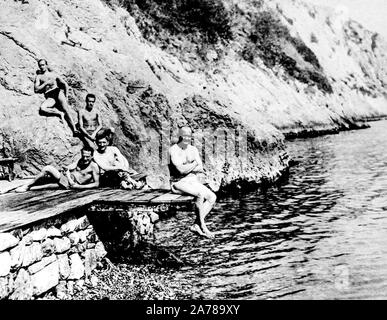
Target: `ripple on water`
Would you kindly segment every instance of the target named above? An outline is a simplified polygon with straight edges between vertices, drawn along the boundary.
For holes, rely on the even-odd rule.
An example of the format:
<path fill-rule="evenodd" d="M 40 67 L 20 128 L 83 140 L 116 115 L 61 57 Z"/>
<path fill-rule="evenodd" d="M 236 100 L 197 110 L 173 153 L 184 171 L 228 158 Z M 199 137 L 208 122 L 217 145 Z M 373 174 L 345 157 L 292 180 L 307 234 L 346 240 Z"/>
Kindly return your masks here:
<path fill-rule="evenodd" d="M 299 164 L 289 170 L 289 176 L 280 184 L 267 189 L 242 195 L 239 199 L 232 197 L 220 200 L 208 218 L 209 227 L 217 232 L 214 241 L 199 238 L 186 230 L 194 220 L 193 213 L 178 214 L 176 218 L 158 224 L 157 243 L 166 246 L 187 263 L 182 269 L 171 270 L 177 278 L 189 281 L 192 285 L 191 298 L 223 299 L 382 299 L 387 297 L 387 156 L 386 121 L 374 122 L 370 129 L 342 133 L 335 135 L 289 142 L 289 151 Z"/>

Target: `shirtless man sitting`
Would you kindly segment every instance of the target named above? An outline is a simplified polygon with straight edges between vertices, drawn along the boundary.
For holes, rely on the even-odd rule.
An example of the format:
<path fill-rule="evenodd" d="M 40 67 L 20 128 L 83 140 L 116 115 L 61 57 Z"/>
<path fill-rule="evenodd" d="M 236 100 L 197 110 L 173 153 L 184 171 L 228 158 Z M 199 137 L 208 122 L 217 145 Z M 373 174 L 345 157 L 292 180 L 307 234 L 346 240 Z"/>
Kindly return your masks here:
<path fill-rule="evenodd" d="M 216 196 L 210 189 L 203 185 L 199 179 L 199 175 L 203 172 L 203 165 L 197 148 L 191 145 L 191 129 L 187 127 L 184 127 L 179 130 L 179 141 L 170 148 L 169 153 L 171 162 L 170 164 L 171 188 L 173 192 L 192 195 L 196 197 L 197 217 L 194 225 L 190 227 L 190 230 L 202 236 L 212 238 L 215 236 L 208 229 L 204 220 L 213 207 L 216 201 Z"/>
<path fill-rule="evenodd" d="M 94 161 L 98 164 L 101 169 L 101 185 L 112 187 L 119 187 L 123 189 L 142 189 L 147 188 L 145 179 L 147 175 L 138 173 L 134 170 L 130 169 L 128 161 L 122 154 L 118 148 L 110 145 L 111 130 L 103 128 L 96 133 L 96 141 L 97 149 L 94 154 Z"/>
<path fill-rule="evenodd" d="M 24 192 L 30 190 L 33 186 L 56 183 L 62 188 L 67 189 L 86 189 L 97 188 L 99 185 L 99 167 L 93 160 L 93 154 L 94 150 L 86 147 L 84 147 L 81 152 L 81 159 L 78 161 L 68 166 L 63 173 L 62 173 L 54 167 L 49 165 L 44 167 L 41 172 L 37 175 L 33 181 L 16 189 L 15 192 Z"/>
<path fill-rule="evenodd" d="M 66 120 L 75 137 L 78 133 L 78 131 L 71 116 L 67 101 L 68 85 L 61 77 L 48 68 L 46 59 L 40 59 L 38 62 L 39 69 L 34 82 L 34 92 L 44 94 L 45 99 L 40 108 L 40 114 L 59 117 L 64 124 L 65 120 Z"/>
<path fill-rule="evenodd" d="M 94 109 L 94 105 L 96 98 L 94 94 L 89 93 L 86 97 L 86 106 L 84 110 L 79 110 L 78 115 L 78 124 L 79 128 L 78 128 L 81 133 L 80 137 L 85 146 L 87 146 L 91 148 L 96 149 L 95 143 L 94 143 L 97 132 L 102 128 L 101 117 L 99 113 Z"/>

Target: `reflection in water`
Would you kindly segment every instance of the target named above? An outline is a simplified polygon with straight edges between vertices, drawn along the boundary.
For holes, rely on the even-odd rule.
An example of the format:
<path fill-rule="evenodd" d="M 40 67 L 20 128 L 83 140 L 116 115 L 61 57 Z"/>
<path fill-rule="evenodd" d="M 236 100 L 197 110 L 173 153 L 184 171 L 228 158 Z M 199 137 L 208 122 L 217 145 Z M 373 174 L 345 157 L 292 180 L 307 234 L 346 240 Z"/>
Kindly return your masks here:
<path fill-rule="evenodd" d="M 187 264 L 179 269 L 170 270 L 187 288 L 187 298 L 226 299 L 283 299 L 387 298 L 387 150 L 386 121 L 372 123 L 371 129 L 350 132 L 304 140 L 289 142 L 289 152 L 298 164 L 290 169 L 287 179 L 268 189 L 222 199 L 208 218 L 210 229 L 217 230 L 215 240 L 202 239 L 190 233 L 187 228 L 193 221 L 193 213 L 181 213 L 166 222 L 158 223 L 157 242 L 181 258 Z"/>

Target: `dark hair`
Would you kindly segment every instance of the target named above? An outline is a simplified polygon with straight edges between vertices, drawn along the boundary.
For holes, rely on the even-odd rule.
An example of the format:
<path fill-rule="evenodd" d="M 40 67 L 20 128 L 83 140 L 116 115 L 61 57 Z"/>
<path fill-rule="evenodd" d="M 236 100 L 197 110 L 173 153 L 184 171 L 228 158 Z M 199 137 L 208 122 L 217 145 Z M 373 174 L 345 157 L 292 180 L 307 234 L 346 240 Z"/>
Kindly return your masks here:
<path fill-rule="evenodd" d="M 100 140 L 106 138 L 110 143 L 110 139 L 112 135 L 112 131 L 108 128 L 103 128 L 99 130 L 96 135 L 96 140 Z"/>
<path fill-rule="evenodd" d="M 81 151 L 81 152 L 88 151 L 86 152 L 91 152 L 92 156 L 94 153 L 94 149 L 88 146 L 84 146 Z"/>
<path fill-rule="evenodd" d="M 38 65 L 41 61 L 44 61 L 47 66 L 47 70 L 51 72 L 52 71 L 54 70 L 48 66 L 48 63 L 46 59 L 39 59 L 38 61 Z M 36 73 L 37 75 L 42 74 L 41 70 L 37 70 Z"/>
<path fill-rule="evenodd" d="M 95 94 L 89 93 L 86 95 L 85 101 L 86 99 L 86 102 L 89 97 L 92 98 L 96 99 L 96 98 Z"/>

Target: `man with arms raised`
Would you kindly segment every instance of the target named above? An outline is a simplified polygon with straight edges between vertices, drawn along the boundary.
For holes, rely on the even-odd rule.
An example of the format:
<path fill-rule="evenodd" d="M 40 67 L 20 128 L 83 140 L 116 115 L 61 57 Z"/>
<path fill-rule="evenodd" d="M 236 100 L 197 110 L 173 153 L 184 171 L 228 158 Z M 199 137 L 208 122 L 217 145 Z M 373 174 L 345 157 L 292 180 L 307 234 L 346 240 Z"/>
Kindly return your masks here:
<path fill-rule="evenodd" d="M 99 113 L 94 109 L 94 105 L 96 98 L 94 94 L 89 93 L 86 97 L 86 106 L 84 110 L 79 110 L 78 115 L 78 124 L 79 128 L 78 128 L 81 133 L 80 137 L 85 146 L 92 148 L 96 148 L 94 143 L 97 132 L 102 128 L 101 117 Z"/>
<path fill-rule="evenodd" d="M 78 131 L 71 116 L 67 101 L 68 85 L 61 77 L 48 68 L 46 59 L 40 59 L 38 62 L 39 70 L 37 71 L 37 75 L 34 82 L 34 92 L 44 94 L 45 99 L 40 108 L 40 113 L 45 115 L 58 117 L 62 120 L 63 124 L 66 120 L 75 137 L 78 133 Z"/>
<path fill-rule="evenodd" d="M 171 187 L 173 192 L 178 193 L 185 193 L 196 197 L 197 217 L 194 225 L 190 227 L 190 230 L 202 236 L 213 238 L 214 236 L 208 229 L 204 220 L 208 213 L 210 212 L 216 201 L 216 195 L 208 188 L 201 183 L 198 176 L 203 172 L 203 165 L 197 148 L 191 145 L 191 129 L 187 127 L 182 127 L 179 131 L 179 141 L 171 147 L 169 151 L 171 163 L 170 164 Z"/>
<path fill-rule="evenodd" d="M 56 183 L 61 187 L 67 189 L 71 188 L 74 189 L 86 189 L 97 188 L 99 185 L 99 167 L 93 160 L 93 156 L 94 150 L 86 147 L 84 147 L 81 152 L 81 159 L 78 161 L 70 165 L 62 172 L 50 165 L 44 167 L 41 172 L 37 175 L 33 181 L 16 189 L 15 192 L 23 192 L 27 191 L 34 186 L 47 184 Z"/>

